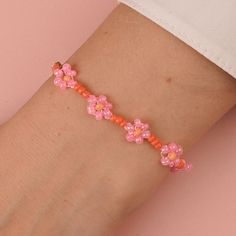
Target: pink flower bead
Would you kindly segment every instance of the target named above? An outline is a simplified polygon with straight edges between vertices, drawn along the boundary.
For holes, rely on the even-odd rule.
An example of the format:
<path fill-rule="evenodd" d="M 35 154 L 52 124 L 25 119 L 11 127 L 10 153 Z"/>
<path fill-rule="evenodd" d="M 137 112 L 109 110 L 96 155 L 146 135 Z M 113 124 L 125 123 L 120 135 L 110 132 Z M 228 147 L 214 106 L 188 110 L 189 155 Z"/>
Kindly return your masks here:
<path fill-rule="evenodd" d="M 192 167 L 192 165 L 187 163 L 186 162 L 185 160 L 181 158 L 182 153 L 183 155 L 183 150 L 182 146 L 173 142 L 166 145 L 163 145 L 161 149 L 161 164 L 165 166 L 169 166 L 173 172 L 186 170 L 190 170 Z"/>
<path fill-rule="evenodd" d="M 151 134 L 149 130 L 149 125 L 144 123 L 142 123 L 140 119 L 135 119 L 134 122 L 134 124 L 128 123 L 124 126 L 124 129 L 128 132 L 126 136 L 127 141 L 130 142 L 134 142 L 138 144 L 142 144 L 144 140 L 149 138 Z"/>
<path fill-rule="evenodd" d="M 105 119 L 110 119 L 112 115 L 112 112 L 109 110 L 112 109 L 112 104 L 107 101 L 107 97 L 103 95 L 100 95 L 97 97 L 93 95 L 90 95 L 87 100 L 88 101 L 87 112 L 90 114 L 95 116 L 96 120 L 100 120 L 104 118 Z"/>
<path fill-rule="evenodd" d="M 62 69 L 64 72 L 65 73 L 70 71 L 71 69 L 71 65 L 67 63 L 65 63 L 64 65 L 63 63 Z"/>
<path fill-rule="evenodd" d="M 67 63 L 63 64 L 62 68 L 58 68 L 53 71 L 55 72 L 53 72 L 55 76 L 54 80 L 54 84 L 59 87 L 63 90 L 65 90 L 67 88 L 74 88 L 78 81 L 74 80 L 74 76 L 75 77 L 77 73 L 76 71 L 71 69 L 71 65 Z"/>
<path fill-rule="evenodd" d="M 62 78 L 63 74 L 63 71 L 61 69 L 57 69 L 54 71 L 54 75 L 57 77 Z"/>
<path fill-rule="evenodd" d="M 67 83 L 67 87 L 72 88 L 74 88 L 77 83 L 77 81 L 73 80 L 69 80 Z"/>

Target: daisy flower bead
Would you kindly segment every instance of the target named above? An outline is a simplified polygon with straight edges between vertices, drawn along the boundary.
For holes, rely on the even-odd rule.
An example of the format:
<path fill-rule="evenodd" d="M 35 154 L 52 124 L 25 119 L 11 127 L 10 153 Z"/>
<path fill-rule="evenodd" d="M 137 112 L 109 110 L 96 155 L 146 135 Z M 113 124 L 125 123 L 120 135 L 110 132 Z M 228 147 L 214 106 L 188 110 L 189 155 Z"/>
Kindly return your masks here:
<path fill-rule="evenodd" d="M 140 119 L 138 119 L 138 118 L 134 120 L 134 124 L 128 123 L 124 126 L 124 128 L 127 132 L 126 138 L 128 142 L 134 142 L 138 144 L 139 144 L 143 143 L 144 139 L 148 139 L 149 138 L 151 134 L 149 130 L 149 125 L 145 123 L 142 123 Z"/>
<path fill-rule="evenodd" d="M 105 119 L 110 119 L 112 116 L 112 112 L 109 110 L 112 109 L 112 104 L 107 101 L 107 97 L 103 95 L 99 95 L 97 98 L 95 95 L 90 95 L 87 99 L 88 103 L 87 110 L 88 114 L 94 115 L 96 119 L 96 120 L 100 120 L 104 118 Z"/>
<path fill-rule="evenodd" d="M 181 145 L 177 144 L 174 142 L 167 144 L 162 146 L 161 151 L 161 161 L 162 165 L 170 167 L 172 171 L 176 171 L 187 170 L 191 169 L 192 165 L 187 163 L 186 162 L 184 159 L 180 158 L 183 153 L 183 149 Z"/>
<path fill-rule="evenodd" d="M 76 71 L 71 69 L 71 65 L 67 63 L 66 63 L 62 65 L 58 63 L 55 63 L 53 66 L 53 72 L 55 76 L 54 80 L 54 84 L 59 87 L 63 90 L 64 90 L 67 88 L 74 88 L 77 83 L 78 82 L 74 80 L 74 78 L 76 75 L 77 74 Z"/>

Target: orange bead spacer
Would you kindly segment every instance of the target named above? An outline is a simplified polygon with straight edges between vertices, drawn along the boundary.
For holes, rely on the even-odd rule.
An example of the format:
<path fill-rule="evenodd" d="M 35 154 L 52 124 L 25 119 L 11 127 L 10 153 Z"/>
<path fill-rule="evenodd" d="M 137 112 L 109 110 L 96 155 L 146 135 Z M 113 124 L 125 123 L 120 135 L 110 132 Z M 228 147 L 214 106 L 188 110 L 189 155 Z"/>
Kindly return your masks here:
<path fill-rule="evenodd" d="M 152 142 L 155 138 L 155 137 L 152 133 L 151 135 L 148 139 L 149 142 Z"/>
<path fill-rule="evenodd" d="M 154 147 L 156 145 L 160 142 L 159 141 L 158 139 L 154 139 L 151 143 Z"/>
<path fill-rule="evenodd" d="M 156 136 L 152 134 L 151 135 L 148 139 L 148 140 L 150 143 L 154 141 L 155 139 L 156 141 Z"/>
<path fill-rule="evenodd" d="M 127 122 L 124 120 L 120 123 L 121 128 L 122 127 L 124 127 L 125 126 Z"/>
<path fill-rule="evenodd" d="M 80 92 L 78 90 L 84 87 L 82 84 L 79 83 L 75 85 L 74 89 L 78 92 Z"/>
<path fill-rule="evenodd" d="M 74 90 L 78 91 L 76 90 L 81 86 L 78 82 L 74 87 Z"/>
<path fill-rule="evenodd" d="M 180 161 L 178 165 L 176 167 L 177 169 L 181 169 L 185 167 L 186 163 L 187 162 L 183 159 L 180 159 Z"/>
<path fill-rule="evenodd" d="M 75 90 L 76 91 L 82 95 L 83 97 L 88 98 L 91 94 L 87 89 L 85 86 L 80 83 L 77 84 L 77 86 L 76 84 L 74 88 Z"/>
<path fill-rule="evenodd" d="M 116 116 L 117 115 L 113 114 L 112 115 L 110 119 L 112 122 L 115 122 Z"/>
<path fill-rule="evenodd" d="M 157 145 L 160 149 L 163 145 L 161 143 L 158 143 Z"/>
<path fill-rule="evenodd" d="M 163 146 L 162 145 L 160 142 L 159 138 L 157 137 L 153 134 L 152 133 L 148 139 L 148 142 L 153 146 L 155 147 L 153 148 L 159 149 Z"/>
<path fill-rule="evenodd" d="M 90 92 L 86 90 L 86 92 L 85 90 L 82 94 L 83 97 L 87 98 L 92 94 Z"/>
<path fill-rule="evenodd" d="M 87 89 L 83 86 L 80 86 L 77 90 L 81 95 L 82 93 L 83 92 Z"/>
<path fill-rule="evenodd" d="M 161 143 L 157 143 L 154 147 L 154 148 L 159 149 L 163 146 L 162 145 Z"/>
<path fill-rule="evenodd" d="M 125 122 L 124 118 L 120 117 L 120 119 L 121 120 L 117 121 L 117 125 L 118 124 L 122 127 L 126 124 L 126 120 Z"/>
<path fill-rule="evenodd" d="M 119 116 L 116 118 L 116 123 L 120 124 L 123 120 L 123 118 Z"/>
<path fill-rule="evenodd" d="M 122 127 L 127 123 L 125 119 L 123 117 L 115 115 L 116 114 L 113 114 L 110 119 L 111 121 L 115 123 L 120 125 Z"/>

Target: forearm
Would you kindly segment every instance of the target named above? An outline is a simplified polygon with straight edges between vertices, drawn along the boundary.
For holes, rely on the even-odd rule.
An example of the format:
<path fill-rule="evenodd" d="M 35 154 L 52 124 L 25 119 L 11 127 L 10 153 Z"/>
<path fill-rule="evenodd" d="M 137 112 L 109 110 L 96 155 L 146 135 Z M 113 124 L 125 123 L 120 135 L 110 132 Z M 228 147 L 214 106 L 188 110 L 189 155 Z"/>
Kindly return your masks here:
<path fill-rule="evenodd" d="M 140 117 L 150 122 L 155 132 L 165 141 L 175 140 L 183 144 L 188 148 L 217 120 L 236 103 L 236 84 L 234 79 L 218 67 L 181 41 L 144 17 L 124 5 L 118 8 L 104 24 L 96 32 L 68 61 L 80 67 L 81 73 L 81 81 L 87 84 L 93 91 L 109 95 L 115 103 L 117 112 L 127 116 L 131 120 L 135 117 Z"/>
<path fill-rule="evenodd" d="M 66 235 L 103 235 L 119 220 L 142 203 L 158 185 L 169 171 L 159 164 L 159 153 L 146 143 L 142 145 L 131 145 L 125 140 L 123 131 L 108 121 L 97 121 L 86 113 L 86 101 L 73 91 L 62 92 L 54 87 L 50 78 L 30 101 L 8 122 L 1 128 L 0 137 L 1 164 L 0 205 L 1 216 L 0 225 L 4 227 L 5 232 L 20 232 L 22 236 L 33 231 L 35 235 L 58 235 L 62 232 Z M 68 61 L 80 70 L 80 81 L 89 87 L 93 93 L 107 95 L 114 105 L 114 111 L 131 121 L 138 117 L 150 124 L 151 128 L 164 142 L 175 141 L 183 145 L 186 150 L 218 119 L 236 102 L 236 84 L 229 76 L 177 39 L 137 13 L 124 6 L 119 6 L 96 32 Z"/>

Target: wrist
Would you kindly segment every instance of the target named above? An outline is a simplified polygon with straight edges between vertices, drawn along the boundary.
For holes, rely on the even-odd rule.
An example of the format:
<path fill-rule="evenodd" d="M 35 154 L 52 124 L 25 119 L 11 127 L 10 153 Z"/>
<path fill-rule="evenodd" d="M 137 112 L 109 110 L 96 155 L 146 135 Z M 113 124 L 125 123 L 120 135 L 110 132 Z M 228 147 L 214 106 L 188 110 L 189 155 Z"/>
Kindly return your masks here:
<path fill-rule="evenodd" d="M 144 166 L 149 162 L 144 170 L 148 172 L 148 166 L 152 165 L 153 171 L 156 164 L 154 151 L 149 158 L 143 157 L 149 148 L 145 145 L 143 149 L 133 149 L 123 138 L 121 133 L 111 124 L 105 122 L 99 123 L 93 119 L 90 119 L 85 111 L 86 103 L 73 91 L 62 92 L 53 86 L 52 79 L 49 79 L 23 108 L 8 122 L 1 128 L 0 139 L 1 146 L 0 150 L 3 164 L 0 168 L 0 173 L 6 173 L 1 180 L 0 188 L 6 191 L 1 191 L 0 198 L 1 217 L 0 224 L 4 226 L 8 235 L 18 229 L 22 235 L 31 230 L 42 231 L 46 233 L 49 228 L 60 225 L 59 230 L 64 227 L 69 229 L 85 230 L 91 222 L 95 223 L 95 227 L 90 227 L 91 232 L 101 232 L 109 230 L 119 223 L 120 219 L 136 207 L 137 201 L 142 201 L 136 197 L 136 187 L 141 176 L 136 178 L 140 172 L 135 170 L 136 176 L 130 175 L 129 169 L 135 157 L 140 156 L 139 161 L 132 167 Z M 113 140 L 115 132 L 118 138 Z M 167 172 L 163 169 L 162 175 Z M 106 127 L 110 125 L 110 130 Z M 100 137 L 105 137 L 102 141 Z M 122 167 L 127 164 L 126 168 Z"/>

